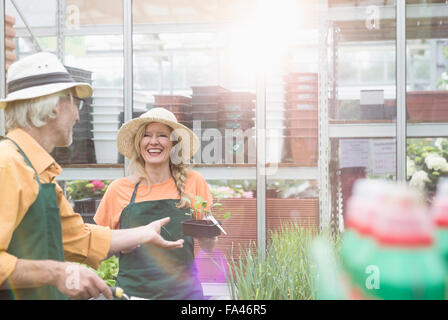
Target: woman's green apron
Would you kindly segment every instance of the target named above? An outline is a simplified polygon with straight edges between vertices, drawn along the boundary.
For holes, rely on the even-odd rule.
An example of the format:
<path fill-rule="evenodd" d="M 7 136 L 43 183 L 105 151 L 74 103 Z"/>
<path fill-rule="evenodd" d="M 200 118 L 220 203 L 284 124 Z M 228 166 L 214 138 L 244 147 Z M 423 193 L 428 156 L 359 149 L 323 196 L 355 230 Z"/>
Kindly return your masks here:
<path fill-rule="evenodd" d="M 35 172 L 35 176 L 39 186 L 39 192 L 35 201 L 30 207 L 22 220 L 18 226 L 14 231 L 8 247 L 7 252 L 15 256 L 20 259 L 39 260 L 50 260 L 65 261 L 62 238 L 62 230 L 56 191 L 54 183 L 41 183 L 37 173 L 28 158 L 20 148 L 13 140 L 6 138 L 12 141 L 17 146 L 18 150 L 22 155 L 25 161 Z M 67 299 L 64 295 L 58 291 L 56 287 L 40 287 L 38 288 L 16 289 L 0 291 L 0 299 L 24 299 L 28 300 L 43 299 L 51 300 L 56 299 Z M 6 139 L 0 136 L 0 140 Z"/>
<path fill-rule="evenodd" d="M 161 234 L 165 239 L 173 241 L 184 238 L 183 248 L 171 250 L 161 249 L 149 244 L 142 245 L 129 253 L 120 255 L 119 264 L 119 271 L 117 279 L 117 286 L 121 287 L 128 295 L 150 299 L 163 299 L 190 300 L 203 299 L 202 287 L 196 275 L 197 271 L 194 262 L 194 242 L 192 237 L 183 235 L 181 222 L 188 219 L 189 208 L 177 208 L 176 204 L 180 199 L 172 199 L 138 202 L 134 203 L 139 183 L 134 189 L 130 203 L 122 212 L 120 222 L 120 229 L 131 228 L 141 226 L 162 218 L 170 217 L 170 222 L 162 228 Z"/>

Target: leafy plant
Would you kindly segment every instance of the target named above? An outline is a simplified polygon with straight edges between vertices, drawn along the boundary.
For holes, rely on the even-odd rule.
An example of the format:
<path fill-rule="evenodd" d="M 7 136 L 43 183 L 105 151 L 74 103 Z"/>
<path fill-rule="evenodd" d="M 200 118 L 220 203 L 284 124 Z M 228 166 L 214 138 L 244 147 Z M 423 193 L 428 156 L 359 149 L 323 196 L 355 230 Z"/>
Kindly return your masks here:
<path fill-rule="evenodd" d="M 313 230 L 304 228 L 294 224 L 281 225 L 280 230 L 271 234 L 264 259 L 253 243 L 247 248 L 241 248 L 241 253 L 237 259 L 232 258 L 229 264 L 228 282 L 230 287 L 232 299 L 250 300 L 269 299 L 267 300 L 311 299 L 316 295 L 314 281 L 315 266 L 310 255 L 310 246 L 315 234 Z"/>
<path fill-rule="evenodd" d="M 111 257 L 103 261 L 100 265 L 97 270 L 93 269 L 86 265 L 83 265 L 91 269 L 96 272 L 98 276 L 102 279 L 110 286 L 115 286 L 116 281 L 119 269 L 119 261 L 118 257 L 114 256 L 111 256 Z"/>
<path fill-rule="evenodd" d="M 77 200 L 91 198 L 100 198 L 103 196 L 112 180 L 75 180 L 71 181 L 68 181 L 66 185 L 66 195 L 69 200 Z"/>
<path fill-rule="evenodd" d="M 212 215 L 212 208 L 215 208 L 214 215 L 222 219 L 228 219 L 230 216 L 230 212 L 224 212 L 221 202 L 216 202 L 209 206 L 207 201 L 200 196 L 196 196 L 193 205 L 189 197 L 182 197 L 190 206 L 190 211 L 189 215 L 195 220 L 200 220 L 207 216 Z"/>
<path fill-rule="evenodd" d="M 437 139 L 408 139 L 407 152 L 408 156 L 407 161 L 407 179 L 410 185 L 411 186 L 430 193 L 434 193 L 436 190 L 438 182 L 441 177 L 448 177 L 448 140 L 444 138 Z"/>

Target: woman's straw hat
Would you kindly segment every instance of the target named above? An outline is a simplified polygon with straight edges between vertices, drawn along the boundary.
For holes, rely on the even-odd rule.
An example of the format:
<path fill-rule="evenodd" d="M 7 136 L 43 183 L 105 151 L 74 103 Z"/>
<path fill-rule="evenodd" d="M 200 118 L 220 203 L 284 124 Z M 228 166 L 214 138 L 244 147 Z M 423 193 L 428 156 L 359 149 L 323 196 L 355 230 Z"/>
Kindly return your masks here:
<path fill-rule="evenodd" d="M 134 149 L 134 138 L 139 128 L 144 125 L 154 122 L 162 123 L 173 129 L 171 140 L 178 141 L 180 148 L 171 153 L 171 161 L 178 164 L 177 160 L 182 160 L 179 162 L 184 162 L 192 158 L 201 145 L 198 138 L 193 131 L 178 122 L 174 114 L 165 108 L 153 108 L 143 114 L 138 118 L 133 119 L 123 124 L 120 129 L 117 136 L 117 142 L 118 150 L 124 157 L 131 158 L 135 152 Z M 181 149 L 181 154 L 178 153 Z M 172 157 L 178 157 L 178 159 Z"/>
<path fill-rule="evenodd" d="M 40 52 L 21 59 L 11 65 L 8 70 L 7 79 L 7 90 L 8 94 L 6 98 L 0 100 L 0 109 L 5 108 L 9 102 L 36 98 L 48 95 L 71 88 L 75 89 L 77 98 L 86 98 L 92 96 L 92 88 L 89 83 L 76 82 L 68 72 L 64 66 L 55 55 L 47 52 Z"/>

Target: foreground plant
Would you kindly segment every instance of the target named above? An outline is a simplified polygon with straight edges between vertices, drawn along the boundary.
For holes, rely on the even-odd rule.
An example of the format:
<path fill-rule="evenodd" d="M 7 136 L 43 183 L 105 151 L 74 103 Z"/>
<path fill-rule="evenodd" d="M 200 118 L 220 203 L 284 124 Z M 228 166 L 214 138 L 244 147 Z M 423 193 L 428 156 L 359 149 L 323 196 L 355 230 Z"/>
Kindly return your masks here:
<path fill-rule="evenodd" d="M 265 257 L 260 254 L 253 243 L 247 248 L 242 248 L 238 259 L 232 258 L 229 264 L 228 282 L 230 287 L 232 299 L 247 300 L 309 300 L 316 296 L 315 285 L 315 267 L 310 254 L 311 243 L 316 235 L 315 231 L 292 224 L 281 226 L 280 231 L 271 233 Z"/>

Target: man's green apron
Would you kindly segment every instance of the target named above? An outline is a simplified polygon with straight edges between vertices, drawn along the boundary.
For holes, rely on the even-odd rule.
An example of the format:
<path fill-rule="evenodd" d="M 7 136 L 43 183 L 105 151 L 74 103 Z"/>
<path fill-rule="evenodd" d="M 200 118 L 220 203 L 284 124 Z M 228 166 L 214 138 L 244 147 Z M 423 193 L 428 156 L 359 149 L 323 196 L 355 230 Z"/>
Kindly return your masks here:
<path fill-rule="evenodd" d="M 62 231 L 56 192 L 54 183 L 41 183 L 36 171 L 27 157 L 17 144 L 13 140 L 6 138 L 12 141 L 17 146 L 18 150 L 22 155 L 25 161 L 35 172 L 35 176 L 39 186 L 39 193 L 34 203 L 30 206 L 23 219 L 13 233 L 7 252 L 15 256 L 20 259 L 39 260 L 50 260 L 65 261 L 64 255 L 62 237 Z M 24 299 L 28 300 L 43 299 L 67 299 L 64 295 L 57 290 L 57 287 L 45 287 L 21 289 L 3 290 L 0 291 L 0 299 Z M 5 139 L 0 136 L 0 140 Z"/>
<path fill-rule="evenodd" d="M 162 228 L 161 234 L 164 239 L 172 241 L 184 238 L 183 248 L 171 250 L 161 249 L 149 244 L 142 245 L 129 253 L 120 255 L 119 264 L 119 271 L 117 279 L 117 286 L 121 287 L 128 295 L 150 299 L 200 300 L 204 298 L 201 285 L 196 275 L 197 271 L 194 262 L 194 242 L 192 237 L 183 235 L 181 222 L 188 219 L 189 208 L 177 208 L 176 204 L 180 199 L 172 199 L 138 202 L 134 203 L 139 183 L 135 187 L 129 205 L 123 210 L 120 220 L 120 229 L 131 228 L 145 225 L 161 218 L 170 217 L 170 222 Z"/>

